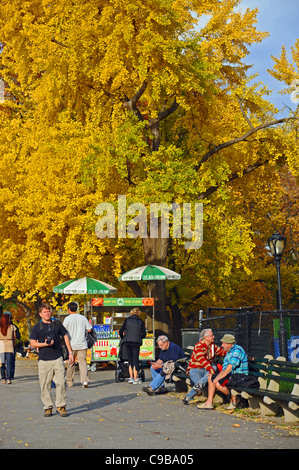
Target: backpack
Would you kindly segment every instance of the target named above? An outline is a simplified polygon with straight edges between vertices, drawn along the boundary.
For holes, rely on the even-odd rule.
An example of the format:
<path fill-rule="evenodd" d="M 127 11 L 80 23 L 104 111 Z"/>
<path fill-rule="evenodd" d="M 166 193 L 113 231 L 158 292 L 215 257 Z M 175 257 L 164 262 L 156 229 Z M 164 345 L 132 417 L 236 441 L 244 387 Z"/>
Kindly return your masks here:
<path fill-rule="evenodd" d="M 251 374 L 247 375 L 238 373 L 235 373 L 230 376 L 227 386 L 230 388 L 238 387 L 245 388 L 253 388 L 257 389 L 260 385 L 257 377 Z"/>

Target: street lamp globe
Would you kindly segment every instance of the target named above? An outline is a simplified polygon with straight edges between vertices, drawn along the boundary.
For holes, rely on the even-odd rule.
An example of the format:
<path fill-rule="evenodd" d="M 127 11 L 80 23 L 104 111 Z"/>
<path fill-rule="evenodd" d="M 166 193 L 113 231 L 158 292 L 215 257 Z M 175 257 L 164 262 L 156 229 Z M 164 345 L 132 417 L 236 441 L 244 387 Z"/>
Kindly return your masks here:
<path fill-rule="evenodd" d="M 282 236 L 277 230 L 272 236 L 268 238 L 268 244 L 272 254 L 275 257 L 281 257 L 283 253 L 284 249 L 286 245 L 286 237 Z"/>

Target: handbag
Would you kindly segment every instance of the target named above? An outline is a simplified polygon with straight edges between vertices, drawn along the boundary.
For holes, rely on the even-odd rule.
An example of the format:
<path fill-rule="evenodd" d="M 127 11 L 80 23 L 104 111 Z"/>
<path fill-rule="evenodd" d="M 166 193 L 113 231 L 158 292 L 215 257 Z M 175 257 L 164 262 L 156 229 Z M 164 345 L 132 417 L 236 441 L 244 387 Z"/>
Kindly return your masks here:
<path fill-rule="evenodd" d="M 61 345 L 62 353 L 63 360 L 65 361 L 69 359 L 69 353 L 65 343 L 64 337 L 63 336 L 59 336 Z"/>
<path fill-rule="evenodd" d="M 97 336 L 95 331 L 92 328 L 90 332 L 87 332 L 86 330 L 86 336 L 87 346 L 89 350 L 94 344 L 97 340 Z"/>

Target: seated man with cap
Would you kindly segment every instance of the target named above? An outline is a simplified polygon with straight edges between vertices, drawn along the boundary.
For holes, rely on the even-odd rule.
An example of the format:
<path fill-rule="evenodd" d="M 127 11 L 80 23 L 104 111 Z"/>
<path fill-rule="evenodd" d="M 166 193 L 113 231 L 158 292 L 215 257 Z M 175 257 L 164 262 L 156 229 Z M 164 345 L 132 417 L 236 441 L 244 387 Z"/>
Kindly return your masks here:
<path fill-rule="evenodd" d="M 209 376 L 208 385 L 208 398 L 206 402 L 197 406 L 200 409 L 214 409 L 213 400 L 216 390 L 220 391 L 224 394 L 229 396 L 230 394 L 228 387 L 226 386 L 231 375 L 237 373 L 248 375 L 249 371 L 248 364 L 248 358 L 243 348 L 235 343 L 235 337 L 230 334 L 225 334 L 221 340 L 222 346 L 227 352 L 223 362 L 223 367 L 220 372 Z M 232 397 L 231 402 L 228 409 L 234 409 L 236 406 L 236 397 Z"/>

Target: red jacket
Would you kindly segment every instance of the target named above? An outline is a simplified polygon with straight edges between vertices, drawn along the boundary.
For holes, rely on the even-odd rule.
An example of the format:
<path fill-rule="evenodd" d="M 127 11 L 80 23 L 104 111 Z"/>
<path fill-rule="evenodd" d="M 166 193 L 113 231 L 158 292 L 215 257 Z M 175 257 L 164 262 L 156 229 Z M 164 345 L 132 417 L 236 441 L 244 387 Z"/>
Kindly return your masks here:
<path fill-rule="evenodd" d="M 195 345 L 188 367 L 187 372 L 192 368 L 204 368 L 213 374 L 214 370 L 210 364 L 212 360 L 214 360 L 215 356 L 219 356 L 223 357 L 226 355 L 226 351 L 221 347 L 218 346 L 213 343 L 208 346 L 203 339 Z"/>

